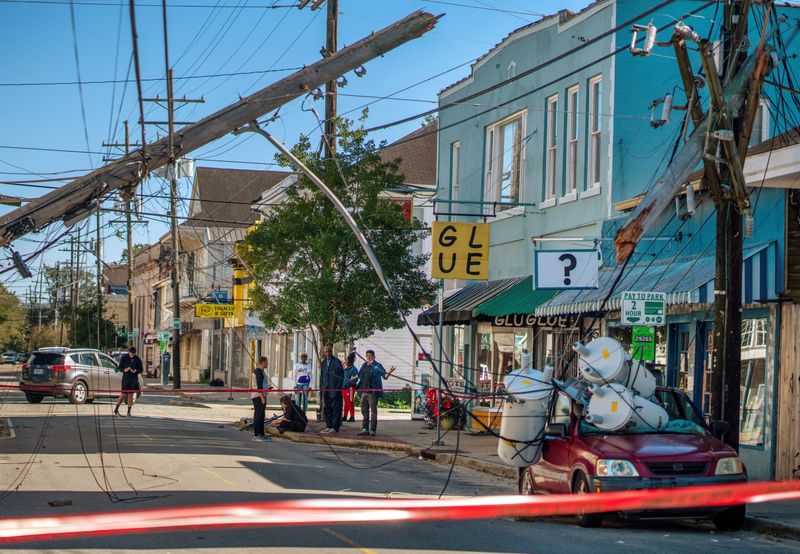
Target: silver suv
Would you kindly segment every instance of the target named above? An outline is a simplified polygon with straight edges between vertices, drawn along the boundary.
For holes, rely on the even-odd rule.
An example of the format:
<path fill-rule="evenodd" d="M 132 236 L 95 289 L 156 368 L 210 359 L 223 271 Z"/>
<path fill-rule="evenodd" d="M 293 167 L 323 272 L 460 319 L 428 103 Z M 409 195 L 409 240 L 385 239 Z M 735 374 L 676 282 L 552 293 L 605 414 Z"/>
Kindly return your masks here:
<path fill-rule="evenodd" d="M 95 397 L 106 396 L 116 397 L 118 393 L 109 391 L 119 390 L 120 378 L 116 374 L 119 365 L 111 357 L 96 349 L 76 348 L 59 348 L 41 349 L 33 352 L 27 363 L 23 364 L 20 388 L 25 394 L 26 400 L 33 404 L 40 403 L 45 396 L 66 397 L 75 405 L 93 401 Z"/>

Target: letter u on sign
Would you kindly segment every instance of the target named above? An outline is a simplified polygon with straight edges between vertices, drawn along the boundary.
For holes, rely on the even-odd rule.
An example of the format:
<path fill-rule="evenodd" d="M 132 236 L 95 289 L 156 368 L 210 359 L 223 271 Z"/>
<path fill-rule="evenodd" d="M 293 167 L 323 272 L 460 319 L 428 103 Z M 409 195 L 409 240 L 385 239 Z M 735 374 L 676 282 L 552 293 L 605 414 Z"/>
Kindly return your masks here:
<path fill-rule="evenodd" d="M 489 240 L 489 223 L 434 222 L 432 229 L 432 278 L 440 279 L 488 280 Z"/>

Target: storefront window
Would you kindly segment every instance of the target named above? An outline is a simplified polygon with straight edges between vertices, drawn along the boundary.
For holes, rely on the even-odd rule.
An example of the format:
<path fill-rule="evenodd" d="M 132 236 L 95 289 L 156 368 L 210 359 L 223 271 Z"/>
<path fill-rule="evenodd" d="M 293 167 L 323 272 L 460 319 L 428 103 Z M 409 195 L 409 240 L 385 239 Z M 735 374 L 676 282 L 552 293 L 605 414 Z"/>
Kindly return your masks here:
<path fill-rule="evenodd" d="M 491 333 L 479 333 L 478 365 L 480 372 L 476 381 L 476 388 L 481 399 L 480 404 L 487 406 L 491 404 L 492 388 L 491 368 L 492 348 L 492 337 Z"/>
<path fill-rule="evenodd" d="M 654 361 L 646 360 L 646 365 L 651 371 L 655 373 L 659 384 L 666 384 L 667 348 L 667 336 L 666 327 L 655 327 L 655 352 Z M 632 327 L 625 327 L 617 325 L 608 325 L 608 336 L 617 340 L 629 353 L 633 353 L 632 332 Z"/>
<path fill-rule="evenodd" d="M 767 318 L 742 320 L 741 375 L 741 405 L 740 444 L 750 446 L 764 446 L 764 426 L 767 346 L 767 334 L 768 322 Z"/>

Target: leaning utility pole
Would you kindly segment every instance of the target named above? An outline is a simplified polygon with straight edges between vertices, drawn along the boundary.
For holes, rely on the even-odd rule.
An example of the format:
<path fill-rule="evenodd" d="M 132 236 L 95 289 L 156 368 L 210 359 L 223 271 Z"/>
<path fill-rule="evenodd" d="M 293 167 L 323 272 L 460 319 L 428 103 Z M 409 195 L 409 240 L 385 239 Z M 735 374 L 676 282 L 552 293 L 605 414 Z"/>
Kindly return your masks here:
<path fill-rule="evenodd" d="M 434 27 L 439 17 L 423 11 L 418 11 L 338 51 L 334 54 L 316 62 L 204 118 L 181 129 L 176 133 L 174 144 L 178 149 L 178 154 L 184 155 L 228 134 L 299 97 L 307 94 L 331 79 L 353 70 L 407 42 L 424 34 Z M 127 187 L 143 178 L 149 172 L 170 162 L 168 140 L 162 139 L 143 147 L 36 199 L 0 217 L 0 246 L 6 246 L 17 238 L 42 228 L 65 216 L 81 216 L 91 200 L 112 191 Z"/>

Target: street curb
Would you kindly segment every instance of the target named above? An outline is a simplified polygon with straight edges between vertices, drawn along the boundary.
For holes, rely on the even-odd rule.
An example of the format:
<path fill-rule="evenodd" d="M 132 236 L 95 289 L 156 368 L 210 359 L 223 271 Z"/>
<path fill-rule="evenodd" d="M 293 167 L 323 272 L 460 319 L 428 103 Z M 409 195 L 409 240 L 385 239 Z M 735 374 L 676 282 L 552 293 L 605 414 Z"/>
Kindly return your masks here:
<path fill-rule="evenodd" d="M 761 517 L 755 516 L 746 517 L 744 528 L 747 530 L 763 533 L 769 533 L 776 536 L 796 540 L 800 540 L 800 527 L 795 526 L 778 522 Z"/>
<path fill-rule="evenodd" d="M 517 480 L 516 469 L 468 457 L 462 454 L 456 456 L 449 453 L 444 453 L 403 443 L 375 440 L 354 439 L 331 436 L 325 438 L 315 435 L 291 432 L 279 433 L 275 427 L 268 427 L 267 432 L 271 435 L 306 444 L 331 445 L 371 450 L 399 451 L 415 457 L 420 457 L 446 465 L 452 465 L 454 456 L 456 465 L 483 472 L 492 475 Z"/>

